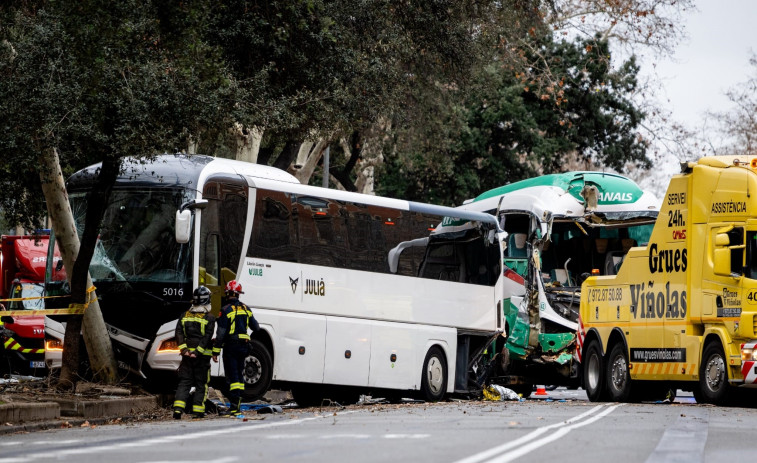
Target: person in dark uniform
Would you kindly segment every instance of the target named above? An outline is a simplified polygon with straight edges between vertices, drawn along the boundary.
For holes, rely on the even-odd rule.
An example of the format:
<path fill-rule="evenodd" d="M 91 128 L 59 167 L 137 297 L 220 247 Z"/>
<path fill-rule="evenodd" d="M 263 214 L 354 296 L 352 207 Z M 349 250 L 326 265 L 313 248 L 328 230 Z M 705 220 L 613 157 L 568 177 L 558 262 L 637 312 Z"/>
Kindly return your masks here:
<path fill-rule="evenodd" d="M 248 333 L 248 327 L 254 332 L 260 330 L 259 325 L 249 308 L 238 300 L 239 295 L 243 294 L 242 287 L 236 280 L 231 280 L 226 286 L 225 292 L 227 299 L 227 303 L 221 310 L 219 315 L 217 335 L 213 349 L 213 360 L 217 363 L 217 357 L 223 348 L 223 363 L 226 379 L 229 386 L 228 398 L 230 402 L 229 416 L 242 418 L 241 408 L 241 397 L 244 390 L 243 372 L 245 359 L 248 355 L 250 337 Z"/>
<path fill-rule="evenodd" d="M 205 414 L 205 404 L 210 376 L 210 359 L 212 355 L 212 339 L 214 332 L 216 320 L 214 316 L 210 314 L 210 303 L 211 293 L 209 289 L 204 286 L 199 286 L 194 292 L 192 298 L 192 307 L 178 320 L 175 335 L 181 354 L 181 361 L 178 371 L 178 384 L 175 397 L 173 418 L 180 419 L 189 399 L 191 387 L 195 388 L 193 399 L 192 414 L 194 418 L 203 418 Z"/>

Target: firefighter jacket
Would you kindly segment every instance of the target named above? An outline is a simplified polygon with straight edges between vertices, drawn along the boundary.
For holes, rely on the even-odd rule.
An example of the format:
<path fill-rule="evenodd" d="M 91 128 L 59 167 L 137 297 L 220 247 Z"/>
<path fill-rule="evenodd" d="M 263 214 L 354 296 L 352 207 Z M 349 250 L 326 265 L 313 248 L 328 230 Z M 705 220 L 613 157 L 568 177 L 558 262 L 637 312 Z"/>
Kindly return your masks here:
<path fill-rule="evenodd" d="M 249 341 L 250 337 L 247 331 L 248 326 L 254 332 L 258 331 L 260 328 L 250 309 L 236 298 L 230 298 L 228 304 L 221 309 L 218 321 L 218 329 L 215 344 L 213 348 L 213 355 L 218 355 L 224 345 L 230 342 L 244 342 Z"/>
<path fill-rule="evenodd" d="M 178 321 L 175 334 L 179 350 L 183 352 L 186 348 L 190 353 L 194 353 L 208 356 L 212 355 L 212 339 L 214 332 L 216 320 L 214 316 L 209 313 L 209 305 L 203 306 L 192 306 Z"/>

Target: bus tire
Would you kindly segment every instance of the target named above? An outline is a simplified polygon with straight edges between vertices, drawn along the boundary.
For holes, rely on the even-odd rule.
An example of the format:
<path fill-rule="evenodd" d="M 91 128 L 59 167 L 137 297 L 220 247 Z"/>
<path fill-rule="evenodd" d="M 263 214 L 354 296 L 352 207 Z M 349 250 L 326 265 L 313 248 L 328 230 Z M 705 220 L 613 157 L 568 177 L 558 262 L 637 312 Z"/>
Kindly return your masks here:
<path fill-rule="evenodd" d="M 444 396 L 446 392 L 447 382 L 447 363 L 443 352 L 438 346 L 432 346 L 429 350 L 424 360 L 421 383 L 421 391 L 425 400 L 432 402 L 440 401 Z"/>
<path fill-rule="evenodd" d="M 705 403 L 709 403 L 717 405 L 722 405 L 726 402 L 729 388 L 727 366 L 724 351 L 718 342 L 711 342 L 705 348 L 703 352 L 700 368 L 699 395 Z"/>
<path fill-rule="evenodd" d="M 244 391 L 242 395 L 244 400 L 249 401 L 259 400 L 268 390 L 271 384 L 273 365 L 271 354 L 263 343 L 257 340 L 251 340 L 249 344 L 249 351 L 248 355 L 245 359 L 243 374 L 242 374 L 245 387 Z"/>
<path fill-rule="evenodd" d="M 607 401 L 607 392 L 605 386 L 604 362 L 601 350 L 599 344 L 596 340 L 592 340 L 587 347 L 583 359 L 583 383 L 589 400 L 593 402 L 603 401 Z"/>
<path fill-rule="evenodd" d="M 632 383 L 628 366 L 628 362 L 624 345 L 618 341 L 612 348 L 608 358 L 606 371 L 607 373 L 606 382 L 610 400 L 618 402 L 628 402 L 631 397 L 631 389 Z"/>

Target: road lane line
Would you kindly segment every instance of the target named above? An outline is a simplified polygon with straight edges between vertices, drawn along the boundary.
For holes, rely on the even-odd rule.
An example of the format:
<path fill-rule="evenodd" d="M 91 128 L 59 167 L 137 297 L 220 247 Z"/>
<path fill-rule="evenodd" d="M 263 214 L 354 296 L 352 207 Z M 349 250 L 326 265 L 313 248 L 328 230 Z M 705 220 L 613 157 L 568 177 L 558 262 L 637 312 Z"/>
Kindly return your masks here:
<path fill-rule="evenodd" d="M 649 456 L 645 463 L 669 463 L 680 462 L 695 463 L 704 461 L 704 451 L 708 434 L 709 420 L 709 408 L 692 407 L 686 411 L 686 416 L 681 416 L 671 427 L 667 428 L 654 451 Z"/>
<path fill-rule="evenodd" d="M 211 460 L 182 460 L 184 459 L 176 460 L 171 460 L 149 461 L 143 461 L 138 463 L 231 463 L 240 459 L 237 457 L 224 457 L 219 459 Z"/>
<path fill-rule="evenodd" d="M 344 411 L 335 414 L 322 415 L 294 420 L 286 420 L 250 425 L 246 424 L 234 427 L 223 427 L 218 429 L 172 435 L 156 438 L 150 438 L 120 443 L 108 443 L 91 447 L 83 447 L 67 449 L 61 449 L 7 458 L 0 458 L 0 463 L 16 463 L 29 462 L 46 458 L 60 460 L 68 456 L 93 454 L 98 452 L 109 453 L 116 449 L 139 447 L 144 447 L 155 444 L 169 443 L 182 440 L 203 439 L 218 435 L 226 435 L 239 432 L 251 432 L 266 428 L 271 428 L 292 425 L 315 420 L 338 416 L 342 416 L 360 411 L 360 410 Z"/>
<path fill-rule="evenodd" d="M 484 451 L 457 461 L 454 463 L 477 463 L 483 461 L 487 461 L 491 458 L 502 454 L 502 453 L 526 443 L 552 429 L 564 427 L 570 424 L 581 420 L 597 412 L 606 406 L 606 404 L 600 404 L 583 413 L 576 416 L 560 422 L 538 428 L 527 434 L 519 438 L 496 447 Z M 611 409 L 617 408 L 617 405 Z"/>
<path fill-rule="evenodd" d="M 538 440 L 525 445 L 509 453 L 493 459 L 489 460 L 489 463 L 506 463 L 529 453 L 534 450 L 538 449 L 544 445 L 559 439 L 571 431 L 595 422 L 614 411 L 616 409 L 625 404 L 617 404 L 607 408 L 600 413 L 585 420 L 559 429 L 555 432 Z"/>

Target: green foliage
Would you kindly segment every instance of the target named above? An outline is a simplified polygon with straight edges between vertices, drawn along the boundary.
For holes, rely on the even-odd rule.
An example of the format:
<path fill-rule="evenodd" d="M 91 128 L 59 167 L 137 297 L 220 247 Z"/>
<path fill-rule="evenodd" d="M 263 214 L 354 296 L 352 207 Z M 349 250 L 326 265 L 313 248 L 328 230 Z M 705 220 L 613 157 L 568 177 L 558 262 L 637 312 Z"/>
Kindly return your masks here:
<path fill-rule="evenodd" d="M 500 62 L 487 68 L 480 76 L 480 90 L 454 111 L 449 118 L 459 124 L 458 130 L 439 133 L 435 141 L 439 150 L 417 144 L 418 133 L 408 133 L 407 151 L 389 152 L 378 190 L 387 195 L 454 205 L 494 187 L 542 173 L 560 172 L 571 168 L 566 163 L 577 160 L 620 170 L 628 161 L 648 168 L 650 162 L 646 157 L 647 143 L 636 133 L 644 115 L 630 99 L 635 89 L 638 67 L 632 58 L 616 69 L 611 68 L 607 42 L 592 40 L 569 42 L 555 42 L 548 36 L 537 42 L 531 40 L 521 58 L 531 66 L 514 66 L 512 62 Z"/>
<path fill-rule="evenodd" d="M 147 2 L 132 0 L 113 2 L 91 0 L 78 2 L 24 2 L 23 6 L 3 5 L 0 9 L 0 113 L 5 114 L 0 149 L 5 160 L 0 171 L 0 188 L 14 193 L 0 197 L 8 219 L 30 227 L 43 213 L 36 156 L 49 146 L 58 148 L 65 174 L 89 164 L 109 159 L 116 161 L 126 156 L 147 157 L 159 152 L 183 149 L 190 135 L 229 124 L 232 86 L 216 53 L 202 41 L 208 10 L 199 5 L 156 0 Z"/>

